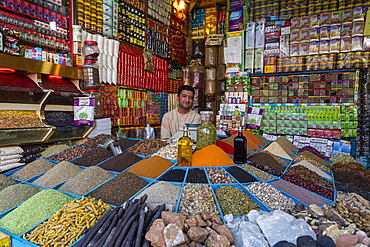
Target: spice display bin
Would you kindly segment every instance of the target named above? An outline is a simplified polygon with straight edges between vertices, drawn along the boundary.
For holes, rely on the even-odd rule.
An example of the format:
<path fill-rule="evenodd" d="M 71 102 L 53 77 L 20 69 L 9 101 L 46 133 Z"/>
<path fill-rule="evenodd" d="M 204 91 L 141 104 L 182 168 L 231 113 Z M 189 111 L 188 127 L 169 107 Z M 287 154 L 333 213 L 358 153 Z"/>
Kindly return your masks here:
<path fill-rule="evenodd" d="M 222 219 L 223 220 L 225 214 L 224 213 L 219 203 L 217 198 L 216 191 L 217 189 L 226 186 L 231 186 L 242 191 L 260 207 L 260 210 L 268 212 L 271 211 L 268 207 L 265 206 L 262 202 L 246 189 L 241 185 L 229 184 L 231 185 L 218 185 L 215 184 L 211 185 L 212 190 L 215 200 L 215 201 L 220 213 L 220 215 Z M 239 216 L 235 216 L 234 214 L 234 217 L 241 217 Z"/>
<path fill-rule="evenodd" d="M 71 140 L 76 139 L 80 139 L 86 137 L 93 129 L 93 128 L 87 125 L 77 125 L 75 126 L 70 126 L 56 127 L 55 131 L 48 140 L 49 141 L 56 141 L 68 139 Z"/>
<path fill-rule="evenodd" d="M 174 168 L 160 175 L 157 179 L 157 180 L 161 181 L 170 182 L 170 183 L 174 182 L 181 183 L 185 183 L 187 177 L 188 169 L 188 168 L 184 167 L 186 168 L 182 167 L 174 166 Z M 183 181 L 173 181 L 163 180 L 163 177 L 169 172 L 174 170 L 180 170 L 184 171 L 184 176 L 182 180 Z"/>
<path fill-rule="evenodd" d="M 43 127 L 21 128 L 10 128 L 0 129 L 0 145 L 8 145 L 23 144 L 37 142 L 42 142 L 48 139 L 51 134 L 53 130 L 53 127 L 49 126 L 50 127 L 45 126 L 47 127 Z"/>
<path fill-rule="evenodd" d="M 306 207 L 309 206 L 306 203 L 302 202 L 298 199 L 281 189 L 278 188 L 271 184 L 272 182 L 281 180 L 284 181 L 286 181 L 285 180 L 278 178 L 265 182 L 271 185 L 273 187 L 280 191 L 285 195 L 289 196 L 289 198 L 293 198 L 301 203 Z M 325 205 L 330 205 L 336 202 L 334 200 L 334 202 L 330 200 L 329 199 L 317 194 L 302 187 L 300 187 L 309 193 L 313 194 L 313 195 L 318 197 L 324 200 L 324 201 L 328 203 Z"/>

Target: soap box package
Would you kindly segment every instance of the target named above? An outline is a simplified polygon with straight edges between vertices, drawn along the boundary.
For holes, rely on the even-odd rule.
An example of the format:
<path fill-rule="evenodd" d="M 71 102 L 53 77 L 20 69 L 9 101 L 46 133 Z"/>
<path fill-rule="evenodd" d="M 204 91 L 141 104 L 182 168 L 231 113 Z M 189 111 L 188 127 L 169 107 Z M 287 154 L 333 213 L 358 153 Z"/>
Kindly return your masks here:
<path fill-rule="evenodd" d="M 228 31 L 230 32 L 243 30 L 244 28 L 243 8 L 241 8 L 239 9 L 233 10 L 229 12 L 229 24 Z"/>

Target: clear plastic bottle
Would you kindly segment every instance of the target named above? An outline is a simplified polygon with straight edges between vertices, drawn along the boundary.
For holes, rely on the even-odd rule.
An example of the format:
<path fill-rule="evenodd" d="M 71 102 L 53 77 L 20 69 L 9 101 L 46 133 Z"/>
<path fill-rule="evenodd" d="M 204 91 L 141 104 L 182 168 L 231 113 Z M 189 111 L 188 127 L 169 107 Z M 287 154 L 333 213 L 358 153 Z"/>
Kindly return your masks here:
<path fill-rule="evenodd" d="M 216 129 L 211 120 L 213 112 L 211 111 L 202 111 L 201 113 L 200 111 L 201 117 L 201 124 L 197 129 L 197 141 L 196 146 L 198 150 L 199 150 L 209 145 L 216 145 Z"/>
<path fill-rule="evenodd" d="M 178 141 L 178 166 L 181 166 L 186 167 L 191 166 L 192 162 L 192 144 L 193 144 L 191 139 L 188 135 L 188 131 L 187 127 L 184 127 L 183 135 Z"/>
<path fill-rule="evenodd" d="M 98 43 L 95 41 L 84 41 L 83 48 L 82 46 L 82 51 L 85 60 L 96 60 L 100 53 L 100 48 L 99 50 Z"/>
<path fill-rule="evenodd" d="M 99 66 L 97 65 L 95 60 L 85 60 L 85 62 L 82 67 L 83 75 L 83 82 L 82 89 L 86 91 L 92 90 L 96 90 L 100 88 L 99 68 Z"/>

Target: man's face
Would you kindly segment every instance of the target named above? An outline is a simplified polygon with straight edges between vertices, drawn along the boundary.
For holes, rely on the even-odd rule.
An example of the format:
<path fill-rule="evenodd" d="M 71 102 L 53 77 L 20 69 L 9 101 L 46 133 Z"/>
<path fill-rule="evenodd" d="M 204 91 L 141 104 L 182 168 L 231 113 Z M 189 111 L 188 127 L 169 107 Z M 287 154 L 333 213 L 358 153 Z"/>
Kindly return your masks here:
<path fill-rule="evenodd" d="M 191 91 L 186 90 L 182 90 L 181 95 L 177 97 L 178 101 L 180 107 L 187 109 L 190 109 L 193 103 L 193 92 Z"/>

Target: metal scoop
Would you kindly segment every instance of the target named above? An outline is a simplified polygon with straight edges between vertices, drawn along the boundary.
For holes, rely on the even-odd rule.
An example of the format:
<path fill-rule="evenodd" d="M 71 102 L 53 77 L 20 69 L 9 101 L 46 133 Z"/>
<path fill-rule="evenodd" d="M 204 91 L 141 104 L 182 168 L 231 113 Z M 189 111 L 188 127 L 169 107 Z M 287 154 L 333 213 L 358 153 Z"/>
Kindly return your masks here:
<path fill-rule="evenodd" d="M 97 146 L 97 147 L 107 149 L 109 147 L 111 150 L 114 156 L 116 156 L 122 153 L 121 147 L 120 147 L 119 143 L 114 140 L 110 138 L 104 138 Z"/>

